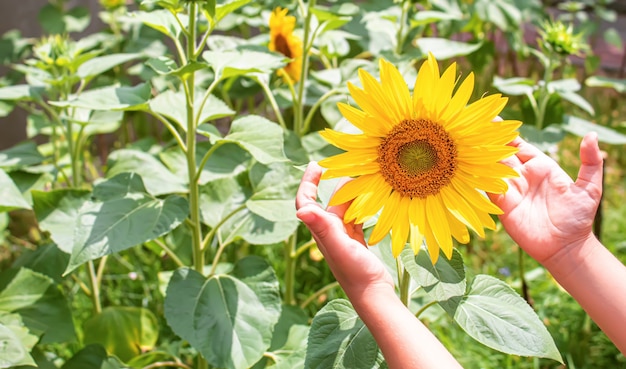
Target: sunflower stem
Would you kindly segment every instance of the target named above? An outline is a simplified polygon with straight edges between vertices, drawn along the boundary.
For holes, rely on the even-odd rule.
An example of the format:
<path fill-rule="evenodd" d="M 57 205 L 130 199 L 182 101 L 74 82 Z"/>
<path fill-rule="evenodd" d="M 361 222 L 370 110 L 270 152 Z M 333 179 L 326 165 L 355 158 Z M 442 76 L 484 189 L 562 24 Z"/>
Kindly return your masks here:
<path fill-rule="evenodd" d="M 411 0 L 403 0 L 401 7 L 402 10 L 398 30 L 396 37 L 396 52 L 399 56 L 402 54 L 405 37 L 405 27 L 407 22 L 408 14 L 411 4 Z"/>
<path fill-rule="evenodd" d="M 285 288 L 284 301 L 286 304 L 293 305 L 295 304 L 295 294 L 294 290 L 295 274 L 295 264 L 297 256 L 296 245 L 297 237 L 294 233 L 285 243 Z"/>
<path fill-rule="evenodd" d="M 396 268 L 398 280 L 398 287 L 401 301 L 404 305 L 408 307 L 409 299 L 410 295 L 409 291 L 410 285 L 410 276 L 398 257 L 396 260 Z"/>
<path fill-rule="evenodd" d="M 309 0 L 307 7 L 306 16 L 304 22 L 303 48 L 302 63 L 302 67 L 298 89 L 295 113 L 294 130 L 295 134 L 300 137 L 305 134 L 304 119 L 304 100 L 306 80 L 309 61 L 309 53 L 312 43 L 312 36 L 309 40 L 312 15 L 312 10 L 315 6 L 317 0 Z"/>

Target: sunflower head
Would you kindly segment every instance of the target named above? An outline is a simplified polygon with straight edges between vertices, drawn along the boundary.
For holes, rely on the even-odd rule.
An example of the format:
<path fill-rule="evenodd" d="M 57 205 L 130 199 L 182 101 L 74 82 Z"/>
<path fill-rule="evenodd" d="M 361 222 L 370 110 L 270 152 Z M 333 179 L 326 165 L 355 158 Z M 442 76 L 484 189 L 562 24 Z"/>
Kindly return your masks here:
<path fill-rule="evenodd" d="M 269 49 L 280 53 L 291 59 L 288 65 L 278 72 L 285 79 L 294 83 L 299 81 L 302 68 L 302 58 L 303 48 L 301 39 L 293 34 L 296 22 L 296 17 L 287 15 L 288 9 L 282 9 L 278 6 L 270 15 L 269 23 L 270 33 Z"/>
<path fill-rule="evenodd" d="M 578 55 L 588 50 L 588 45 L 584 42 L 582 33 L 574 33 L 572 24 L 567 25 L 560 21 L 545 21 L 540 32 L 540 44 L 546 52 L 554 53 L 561 56 Z"/>
<path fill-rule="evenodd" d="M 499 94 L 484 97 L 468 105 L 474 86 L 473 73 L 459 83 L 454 63 L 441 74 L 436 60 L 431 53 L 419 70 L 412 94 L 398 69 L 385 60 L 380 59 L 380 81 L 364 70 L 358 70 L 362 88 L 348 83 L 349 92 L 359 108 L 340 102 L 339 108 L 345 118 L 362 132 L 358 134 L 348 134 L 328 129 L 320 133 L 325 139 L 346 152 L 320 161 L 320 165 L 327 168 L 322 177 L 326 179 L 347 176 L 354 177 L 334 194 L 330 205 L 350 203 L 343 221 L 361 223 L 378 214 L 378 219 L 369 239 L 369 244 L 376 244 L 391 232 L 393 254 L 397 257 L 408 242 L 416 254 L 425 241 L 433 264 L 437 260 L 440 248 L 449 259 L 452 254 L 453 238 L 462 244 L 469 241 L 469 228 L 483 238 L 485 228 L 495 229 L 495 223 L 489 214 L 502 214 L 501 210 L 490 201 L 484 192 L 503 193 L 508 189 L 504 178 L 518 175 L 514 170 L 499 162 L 517 150 L 507 145 L 518 135 L 517 130 L 522 122 L 509 120 L 493 122 L 508 101 Z"/>

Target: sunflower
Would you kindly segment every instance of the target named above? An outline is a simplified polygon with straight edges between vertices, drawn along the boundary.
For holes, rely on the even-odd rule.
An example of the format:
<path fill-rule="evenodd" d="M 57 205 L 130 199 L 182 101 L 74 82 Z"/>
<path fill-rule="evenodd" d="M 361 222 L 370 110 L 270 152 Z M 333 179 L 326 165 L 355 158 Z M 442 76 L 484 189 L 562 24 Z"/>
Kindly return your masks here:
<path fill-rule="evenodd" d="M 326 179 L 347 176 L 354 177 L 333 195 L 329 205 L 337 205 L 352 201 L 345 214 L 344 222 L 360 224 L 379 213 L 378 219 L 369 239 L 369 244 L 377 244 L 391 231 L 393 256 L 397 257 L 408 241 L 416 255 L 425 240 L 433 264 L 437 261 L 440 248 L 447 258 L 451 258 L 453 246 L 452 237 L 461 243 L 469 242 L 468 227 L 481 237 L 485 235 L 484 228 L 495 229 L 495 223 L 490 214 L 502 214 L 501 210 L 486 197 L 484 192 L 503 193 L 508 189 L 504 178 L 518 176 L 515 171 L 499 161 L 516 153 L 516 148 L 506 145 L 518 135 L 517 129 L 522 122 L 510 120 L 493 122 L 508 101 L 499 94 L 484 97 L 468 105 L 474 86 L 474 77 L 472 73 L 457 86 L 456 64 L 452 64 L 441 76 L 436 59 L 430 54 L 419 70 L 412 96 L 404 79 L 396 67 L 384 60 L 380 60 L 380 82 L 364 70 L 358 70 L 363 89 L 348 83 L 348 90 L 360 109 L 341 102 L 338 107 L 345 118 L 360 130 L 361 134 L 348 134 L 329 129 L 320 132 L 324 139 L 346 152 L 322 160 L 318 163 L 327 169 L 321 178 Z"/>
<path fill-rule="evenodd" d="M 282 9 L 278 7 L 271 13 L 269 21 L 270 34 L 269 49 L 281 53 L 292 60 L 286 66 L 277 73 L 287 79 L 284 73 L 288 76 L 289 80 L 294 83 L 299 81 L 302 68 L 302 59 L 303 49 L 301 39 L 293 34 L 296 20 L 294 16 L 287 16 L 288 9 Z"/>

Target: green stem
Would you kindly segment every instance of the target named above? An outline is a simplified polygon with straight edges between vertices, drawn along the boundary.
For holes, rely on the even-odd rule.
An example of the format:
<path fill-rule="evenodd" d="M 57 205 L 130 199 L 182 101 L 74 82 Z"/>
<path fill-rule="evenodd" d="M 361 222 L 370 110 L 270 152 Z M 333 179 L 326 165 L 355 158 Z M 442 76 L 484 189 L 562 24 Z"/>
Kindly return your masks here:
<path fill-rule="evenodd" d="M 310 240 L 298 248 L 296 251 L 295 258 L 299 257 L 299 256 L 310 248 L 316 245 L 316 241 L 313 239 Z"/>
<path fill-rule="evenodd" d="M 196 152 L 196 133 L 197 123 L 195 113 L 195 73 L 191 73 L 185 81 L 187 119 L 186 146 L 187 148 L 186 155 L 189 183 L 189 205 L 190 213 L 189 217 L 190 223 L 193 253 L 193 259 L 194 269 L 200 273 L 203 273 L 204 261 L 204 255 L 202 251 L 202 240 L 199 205 L 199 188 L 197 179 Z M 189 27 L 187 31 L 187 41 L 186 54 L 187 60 L 192 61 L 196 48 L 196 20 L 198 11 L 196 2 L 189 2 Z"/>
<path fill-rule="evenodd" d="M 402 54 L 405 37 L 404 32 L 407 21 L 408 13 L 411 5 L 411 1 L 407 0 L 403 0 L 401 8 L 402 9 L 400 21 L 398 31 L 396 35 L 396 43 L 397 41 L 396 50 L 396 54 L 401 55 Z"/>
<path fill-rule="evenodd" d="M 295 304 L 295 294 L 294 290 L 295 274 L 296 250 L 296 245 L 297 237 L 294 233 L 285 243 L 284 251 L 285 253 L 285 295 L 284 299 L 285 303 L 291 305 Z"/>
<path fill-rule="evenodd" d="M 339 283 L 335 281 L 325 286 L 317 291 L 300 304 L 300 308 L 305 309 L 310 303 L 314 301 L 320 296 L 330 290 L 339 286 Z"/>
<path fill-rule="evenodd" d="M 178 267 L 184 267 L 185 265 L 178 257 L 173 250 L 172 250 L 168 247 L 166 243 L 158 239 L 155 239 L 154 242 L 170 257 Z"/>
<path fill-rule="evenodd" d="M 402 268 L 402 275 L 400 283 L 399 281 L 400 294 L 400 298 L 403 304 L 408 307 L 409 305 L 410 295 L 409 291 L 410 285 L 410 276 L 407 270 L 403 267 Z"/>
<path fill-rule="evenodd" d="M 554 65 L 552 57 L 549 57 L 547 66 L 544 71 L 543 84 L 539 90 L 538 102 L 537 106 L 536 115 L 536 128 L 539 130 L 543 129 L 545 122 L 545 117 L 547 105 L 550 97 L 550 93 L 548 89 L 548 85 L 552 78 L 552 73 L 554 69 Z"/>
<path fill-rule="evenodd" d="M 423 306 L 416 312 L 415 317 L 419 319 L 419 318 L 423 312 L 429 308 L 429 307 L 434 305 L 438 302 L 434 300 L 428 303 Z"/>
<path fill-rule="evenodd" d="M 339 91 L 335 89 L 331 89 L 321 96 L 311 108 L 308 113 L 303 123 L 303 130 L 302 132 L 304 133 L 308 132 L 313 117 L 315 113 L 320 106 L 325 101 L 330 97 L 338 93 L 339 93 Z"/>
<path fill-rule="evenodd" d="M 98 279 L 93 260 L 89 260 L 87 264 L 90 285 L 91 295 L 92 302 L 95 314 L 100 314 L 102 310 L 100 298 L 100 290 L 98 282 Z"/>
<path fill-rule="evenodd" d="M 163 124 L 168 130 L 172 135 L 183 152 L 187 153 L 187 149 L 186 145 L 181 136 L 174 126 L 164 117 L 160 114 L 150 110 L 147 111 Z"/>
<path fill-rule="evenodd" d="M 280 125 L 283 129 L 286 129 L 286 125 L 282 113 L 279 108 L 275 98 L 268 85 L 262 81 L 258 78 L 254 78 L 257 82 L 262 88 L 265 94 L 268 99 L 273 110 Z"/>

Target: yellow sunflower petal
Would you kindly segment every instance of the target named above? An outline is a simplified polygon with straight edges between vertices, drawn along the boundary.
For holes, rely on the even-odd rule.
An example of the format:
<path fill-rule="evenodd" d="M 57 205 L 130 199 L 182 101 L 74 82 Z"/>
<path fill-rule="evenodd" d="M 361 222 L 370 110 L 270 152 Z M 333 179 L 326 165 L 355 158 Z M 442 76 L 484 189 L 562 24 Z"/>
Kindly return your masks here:
<path fill-rule="evenodd" d="M 390 186 L 383 180 L 373 182 L 372 187 L 372 191 L 368 195 L 370 196 L 359 196 L 353 201 L 353 205 L 346 211 L 346 215 L 355 220 L 356 223 L 362 223 L 376 214 L 387 202 L 392 190 Z M 382 178 L 378 177 L 377 180 Z"/>
<path fill-rule="evenodd" d="M 498 114 L 499 114 L 506 103 L 506 98 L 502 98 L 500 94 L 493 94 L 495 95 L 490 95 L 470 104 L 452 121 L 445 127 L 449 130 L 457 130 L 461 135 L 475 130 L 476 128 L 475 122 L 492 122 Z"/>
<path fill-rule="evenodd" d="M 389 62 L 381 58 L 379 62 L 379 67 L 381 75 L 381 84 L 385 90 L 384 93 L 392 99 L 387 100 L 393 105 L 392 111 L 398 112 L 396 118 L 399 121 L 412 116 L 411 107 L 411 97 L 406 83 L 398 69 Z"/>
<path fill-rule="evenodd" d="M 410 224 L 408 218 L 408 210 L 411 199 L 407 197 L 401 197 L 398 206 L 394 223 L 392 227 L 391 240 L 392 238 L 392 253 L 394 257 L 398 257 L 404 248 L 407 241 L 410 229 Z"/>
<path fill-rule="evenodd" d="M 367 114 L 375 117 L 381 127 L 385 128 L 385 132 L 389 131 L 393 126 L 394 123 L 393 118 L 386 113 L 384 107 L 378 104 L 376 99 L 372 95 L 348 82 L 348 89 L 352 97 L 360 108 Z"/>
<path fill-rule="evenodd" d="M 466 183 L 471 181 L 466 177 L 462 182 L 459 180 L 455 180 L 451 182 L 451 184 L 456 192 L 457 191 L 469 204 L 477 209 L 493 214 L 503 214 L 503 211 L 499 207 L 494 204 L 484 195 L 480 193 Z"/>
<path fill-rule="evenodd" d="M 421 106 L 423 106 L 425 110 L 432 112 L 433 100 L 433 88 L 435 88 L 439 79 L 439 68 L 437 62 L 432 54 L 429 53 L 428 59 L 420 66 L 413 91 L 413 100 L 414 110 L 418 111 L 422 110 Z"/>
<path fill-rule="evenodd" d="M 410 224 L 410 237 L 409 239 L 410 245 L 415 255 L 417 255 L 420 250 L 424 240 L 424 236 L 416 225 Z"/>
<path fill-rule="evenodd" d="M 455 86 L 456 72 L 456 63 L 453 63 L 445 70 L 438 83 L 438 85 L 434 92 L 434 115 L 431 116 L 431 119 L 437 120 L 441 120 L 441 115 L 446 107 L 448 106 L 451 100 L 453 90 Z"/>
<path fill-rule="evenodd" d="M 467 227 L 453 215 L 447 211 L 446 215 L 449 223 L 452 236 L 461 244 L 467 244 L 470 240 L 470 236 Z"/>
<path fill-rule="evenodd" d="M 373 230 L 370 236 L 369 241 L 370 244 L 376 244 L 379 242 L 388 234 L 395 222 L 395 220 L 398 214 L 397 209 L 400 202 L 401 196 L 397 192 L 393 192 L 389 197 L 379 216 L 378 221 Z"/>
<path fill-rule="evenodd" d="M 428 228 L 432 230 L 434 238 L 436 239 L 437 243 L 447 257 L 450 258 L 452 254 L 452 241 L 451 234 L 446 215 L 445 216 L 444 205 L 440 195 L 435 195 L 426 198 L 426 208 Z"/>
<path fill-rule="evenodd" d="M 441 191 L 441 193 L 444 204 L 450 213 L 457 219 L 482 237 L 485 235 L 481 220 L 474 209 L 451 187 L 447 187 Z"/>
<path fill-rule="evenodd" d="M 343 167 L 329 168 L 322 174 L 321 179 L 329 179 L 345 177 L 354 177 L 364 175 L 373 174 L 379 172 L 380 168 L 377 162 L 366 163 L 366 164 Z"/>
<path fill-rule="evenodd" d="M 447 122 L 456 117 L 466 106 L 473 92 L 474 82 L 474 74 L 470 73 L 467 78 L 463 81 L 451 99 L 449 104 L 445 108 L 440 118 L 442 121 Z"/>
<path fill-rule="evenodd" d="M 349 134 L 328 129 L 318 132 L 324 139 L 333 145 L 346 151 L 370 148 L 372 147 L 376 148 L 380 143 L 380 138 L 370 136 Z"/>

